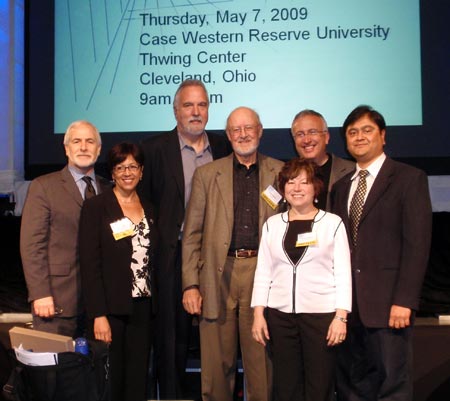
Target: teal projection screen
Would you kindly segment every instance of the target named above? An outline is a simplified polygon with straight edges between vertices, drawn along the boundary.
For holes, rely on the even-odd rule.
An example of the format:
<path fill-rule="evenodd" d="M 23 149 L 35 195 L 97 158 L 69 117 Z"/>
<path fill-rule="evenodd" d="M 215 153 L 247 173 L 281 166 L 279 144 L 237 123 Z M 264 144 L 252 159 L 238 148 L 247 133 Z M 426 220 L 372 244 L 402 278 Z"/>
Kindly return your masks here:
<path fill-rule="evenodd" d="M 422 125 L 419 0 L 382 0 L 372 1 L 350 0 L 264 0 L 118 1 L 56 0 L 55 7 L 55 132 L 64 132 L 68 124 L 79 116 L 94 121 L 102 132 L 155 131 L 167 130 L 174 122 L 171 106 L 174 92 L 181 81 L 190 77 L 199 78 L 208 86 L 212 108 L 208 129 L 222 129 L 228 113 L 238 105 L 249 105 L 259 112 L 267 129 L 287 127 L 301 106 L 321 110 L 331 126 L 338 126 L 355 104 L 366 103 L 382 110 L 391 125 Z"/>
<path fill-rule="evenodd" d="M 370 104 L 383 114 L 388 125 L 386 153 L 437 174 L 450 174 L 450 134 L 446 118 L 450 109 L 450 2 L 433 0 L 173 0 L 65 0 L 29 1 L 25 2 L 26 63 L 25 68 L 26 178 L 32 178 L 66 163 L 61 135 L 72 120 L 88 119 L 100 128 L 103 141 L 102 161 L 107 149 L 117 142 L 125 140 L 139 142 L 150 135 L 173 129 L 172 97 L 182 79 L 192 77 L 203 79 L 209 91 L 211 103 L 208 130 L 222 133 L 227 115 L 237 106 L 246 105 L 256 109 L 260 114 L 264 129 L 260 150 L 268 155 L 285 160 L 296 156 L 289 130 L 293 116 L 303 108 L 317 109 L 327 119 L 331 135 L 329 151 L 348 158 L 339 129 L 348 113 L 359 104 Z"/>

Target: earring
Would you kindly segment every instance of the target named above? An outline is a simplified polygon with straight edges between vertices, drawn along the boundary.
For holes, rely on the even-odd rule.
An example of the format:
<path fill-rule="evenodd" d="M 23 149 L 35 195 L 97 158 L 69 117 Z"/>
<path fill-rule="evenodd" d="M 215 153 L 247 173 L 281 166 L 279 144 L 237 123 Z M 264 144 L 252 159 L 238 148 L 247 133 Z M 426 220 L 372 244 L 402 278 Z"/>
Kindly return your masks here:
<path fill-rule="evenodd" d="M 314 203 L 318 204 L 316 203 L 318 203 L 318 199 L 316 197 L 314 200 Z"/>

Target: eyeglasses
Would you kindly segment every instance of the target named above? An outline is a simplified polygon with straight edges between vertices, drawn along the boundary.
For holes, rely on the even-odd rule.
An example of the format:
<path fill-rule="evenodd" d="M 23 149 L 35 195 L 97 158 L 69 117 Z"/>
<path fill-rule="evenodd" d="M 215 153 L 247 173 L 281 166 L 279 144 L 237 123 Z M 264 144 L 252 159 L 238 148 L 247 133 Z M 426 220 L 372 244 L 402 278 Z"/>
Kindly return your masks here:
<path fill-rule="evenodd" d="M 314 129 L 310 129 L 306 131 L 299 131 L 293 134 L 293 138 L 295 139 L 299 138 L 302 139 L 306 137 L 306 136 L 315 137 L 319 135 L 320 134 L 327 132 L 327 130 L 320 130 Z"/>
<path fill-rule="evenodd" d="M 140 166 L 135 164 L 131 164 L 129 165 L 118 165 L 114 167 L 114 171 L 119 174 L 124 173 L 127 169 L 132 173 L 133 173 L 137 172 L 140 168 Z"/>
<path fill-rule="evenodd" d="M 235 136 L 239 135 L 243 130 L 245 134 L 252 134 L 256 132 L 257 126 L 253 125 L 243 125 L 245 126 L 235 127 L 231 127 L 230 129 L 231 133 Z"/>
<path fill-rule="evenodd" d="M 375 132 L 376 128 L 372 126 L 365 126 L 359 129 L 357 128 L 352 128 L 348 130 L 347 131 L 347 135 L 350 137 L 356 137 L 358 134 L 359 133 L 364 136 L 370 135 Z"/>

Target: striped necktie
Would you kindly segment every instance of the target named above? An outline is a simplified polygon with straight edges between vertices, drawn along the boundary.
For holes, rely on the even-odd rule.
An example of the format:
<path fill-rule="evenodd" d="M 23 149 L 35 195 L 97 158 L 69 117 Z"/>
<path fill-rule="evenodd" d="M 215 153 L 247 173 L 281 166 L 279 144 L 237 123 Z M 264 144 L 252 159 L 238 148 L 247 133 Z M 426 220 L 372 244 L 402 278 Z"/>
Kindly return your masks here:
<path fill-rule="evenodd" d="M 83 176 L 82 179 L 86 184 L 85 192 L 84 194 L 84 198 L 85 200 L 90 198 L 96 195 L 96 193 L 95 189 L 92 184 L 92 178 L 88 176 Z"/>
<path fill-rule="evenodd" d="M 367 188 L 366 177 L 369 174 L 367 170 L 360 170 L 359 175 L 359 179 L 357 187 L 350 204 L 350 208 L 349 213 L 350 221 L 351 237 L 355 247 L 357 240 L 357 235 L 359 223 L 363 208 L 364 204 L 364 200 Z"/>

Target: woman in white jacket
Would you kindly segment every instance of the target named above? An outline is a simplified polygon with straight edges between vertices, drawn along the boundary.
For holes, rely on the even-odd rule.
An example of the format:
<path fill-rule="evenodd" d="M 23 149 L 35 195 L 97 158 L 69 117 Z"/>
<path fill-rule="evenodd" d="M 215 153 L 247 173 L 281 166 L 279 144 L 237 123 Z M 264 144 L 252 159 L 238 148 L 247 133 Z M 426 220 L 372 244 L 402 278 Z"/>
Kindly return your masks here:
<path fill-rule="evenodd" d="M 351 311 L 351 277 L 350 254 L 345 226 L 339 216 L 315 208 L 314 201 L 324 185 L 315 174 L 315 164 L 302 159 L 293 159 L 285 164 L 279 175 L 279 188 L 289 205 L 288 211 L 269 218 L 263 226 L 252 298 L 254 313 L 253 338 L 264 346 L 268 341 L 273 365 L 274 401 L 296 400 L 320 401 L 333 399 L 335 367 L 335 346 L 343 342 L 346 336 L 347 313 Z"/>

